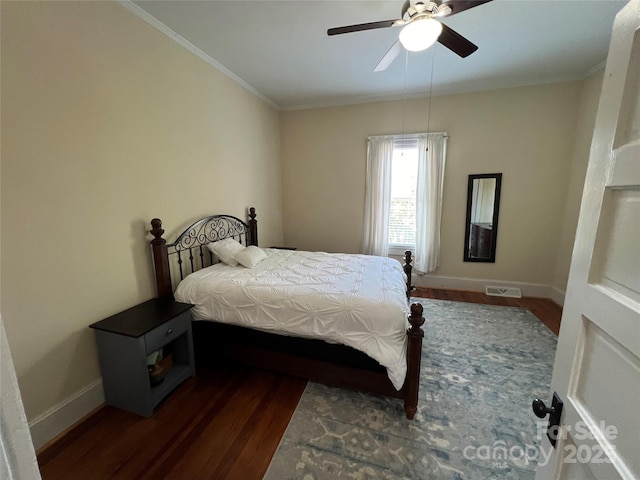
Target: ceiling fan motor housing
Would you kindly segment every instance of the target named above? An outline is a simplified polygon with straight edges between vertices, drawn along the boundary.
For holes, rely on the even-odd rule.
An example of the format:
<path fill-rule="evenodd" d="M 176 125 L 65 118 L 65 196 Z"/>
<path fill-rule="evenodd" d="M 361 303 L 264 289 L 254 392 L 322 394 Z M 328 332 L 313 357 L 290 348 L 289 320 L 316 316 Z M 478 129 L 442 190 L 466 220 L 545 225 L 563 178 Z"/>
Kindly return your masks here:
<path fill-rule="evenodd" d="M 451 14 L 451 8 L 442 1 L 438 0 L 426 2 L 420 1 L 406 0 L 403 6 L 401 15 L 402 19 L 406 21 L 413 20 L 416 16 L 441 17 Z"/>

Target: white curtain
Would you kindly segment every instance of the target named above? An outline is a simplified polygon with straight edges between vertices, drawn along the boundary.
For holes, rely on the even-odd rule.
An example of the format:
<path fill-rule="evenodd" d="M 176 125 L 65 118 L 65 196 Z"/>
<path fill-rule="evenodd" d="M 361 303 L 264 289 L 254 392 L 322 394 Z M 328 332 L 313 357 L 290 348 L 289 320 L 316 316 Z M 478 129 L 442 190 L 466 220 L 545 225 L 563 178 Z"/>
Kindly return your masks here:
<path fill-rule="evenodd" d="M 391 176 L 394 136 L 372 137 L 368 140 L 366 174 L 365 211 L 362 253 L 370 255 L 388 256 L 388 244 L 389 218 L 391 193 Z"/>
<path fill-rule="evenodd" d="M 440 231 L 447 136 L 446 132 L 425 134 L 395 135 L 370 137 L 368 141 L 365 204 L 365 214 L 362 253 L 371 255 L 388 256 L 389 250 L 388 242 L 391 195 L 391 178 L 393 154 L 395 142 L 402 146 L 409 139 L 416 140 L 419 154 L 416 193 L 416 246 L 414 254 L 415 261 L 414 266 L 416 270 L 426 273 L 434 271 L 438 267 L 440 244 Z"/>
<path fill-rule="evenodd" d="M 440 228 L 442 212 L 442 203 L 446 150 L 447 136 L 442 134 L 430 134 L 418 137 L 418 149 L 419 153 L 417 186 L 416 195 L 416 248 L 414 265 L 417 271 L 426 273 L 434 271 L 438 267 L 440 246 Z"/>

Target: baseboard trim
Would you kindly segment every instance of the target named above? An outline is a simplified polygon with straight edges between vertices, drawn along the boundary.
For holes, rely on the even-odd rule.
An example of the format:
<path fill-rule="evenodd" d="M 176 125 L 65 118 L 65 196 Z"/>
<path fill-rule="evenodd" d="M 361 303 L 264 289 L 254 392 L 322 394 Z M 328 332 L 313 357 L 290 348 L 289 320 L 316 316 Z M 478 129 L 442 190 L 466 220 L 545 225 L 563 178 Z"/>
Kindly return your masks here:
<path fill-rule="evenodd" d="M 29 426 L 35 450 L 37 450 L 49 442 L 90 413 L 103 404 L 105 400 L 103 390 L 102 379 L 99 379 L 69 397 L 62 402 L 36 417 L 29 422 Z"/>
<path fill-rule="evenodd" d="M 565 298 L 566 292 L 559 289 L 560 288 L 554 287 L 550 287 L 550 294 L 549 298 L 557 304 L 563 307 Z"/>
<path fill-rule="evenodd" d="M 466 291 L 485 292 L 486 285 L 498 285 L 502 287 L 520 288 L 523 296 L 548 298 L 563 307 L 565 293 L 559 289 L 548 285 L 492 279 L 465 278 L 461 277 L 452 277 L 433 275 L 429 274 L 419 275 L 413 274 L 413 285 L 417 287 L 423 287 Z"/>

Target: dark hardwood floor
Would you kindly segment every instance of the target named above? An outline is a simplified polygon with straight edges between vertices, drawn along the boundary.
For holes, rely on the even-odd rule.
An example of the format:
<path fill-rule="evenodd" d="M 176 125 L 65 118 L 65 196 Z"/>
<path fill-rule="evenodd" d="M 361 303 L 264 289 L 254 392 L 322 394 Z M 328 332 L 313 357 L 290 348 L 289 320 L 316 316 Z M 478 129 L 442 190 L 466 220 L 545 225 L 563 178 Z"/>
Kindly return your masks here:
<path fill-rule="evenodd" d="M 41 450 L 38 455 L 42 478 L 46 480 L 63 479 L 183 479 L 262 479 L 306 384 L 305 380 L 238 367 L 216 369 L 199 369 L 196 378 L 190 379 L 177 388 L 157 409 L 153 417 L 145 419 L 109 406 L 103 406 Z M 513 299 L 487 296 L 481 293 L 419 288 L 413 296 L 420 297 L 527 308 L 557 335 L 560 326 L 561 308 L 549 300 L 534 298 Z"/>
<path fill-rule="evenodd" d="M 546 298 L 529 297 L 519 298 L 513 298 L 489 296 L 481 292 L 470 292 L 464 291 L 432 289 L 420 287 L 413 292 L 411 296 L 426 298 L 484 304 L 525 308 L 529 310 L 544 324 L 558 336 L 562 312 L 562 308 L 552 301 Z"/>
<path fill-rule="evenodd" d="M 108 406 L 104 406 L 41 452 L 38 458 L 43 479 L 177 479 L 260 479 L 264 473 L 306 385 L 306 381 L 261 371 L 232 367 L 223 369 L 199 369 L 196 377 L 183 383 L 157 408 L 154 416 L 148 419 Z"/>

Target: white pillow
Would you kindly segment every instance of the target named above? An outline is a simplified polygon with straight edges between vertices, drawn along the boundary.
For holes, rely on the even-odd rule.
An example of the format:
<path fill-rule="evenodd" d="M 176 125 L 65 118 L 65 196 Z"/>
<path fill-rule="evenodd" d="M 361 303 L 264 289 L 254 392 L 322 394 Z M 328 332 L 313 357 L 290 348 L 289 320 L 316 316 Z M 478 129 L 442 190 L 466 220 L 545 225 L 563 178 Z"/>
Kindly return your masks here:
<path fill-rule="evenodd" d="M 207 244 L 207 247 L 224 263 L 230 266 L 237 266 L 238 262 L 234 258 L 234 254 L 247 248 L 241 244 L 236 240 L 232 238 L 226 238 L 226 239 Z"/>
<path fill-rule="evenodd" d="M 235 252 L 234 255 L 234 259 L 240 264 L 247 268 L 253 268 L 268 256 L 261 248 L 251 245 L 241 251 Z"/>

